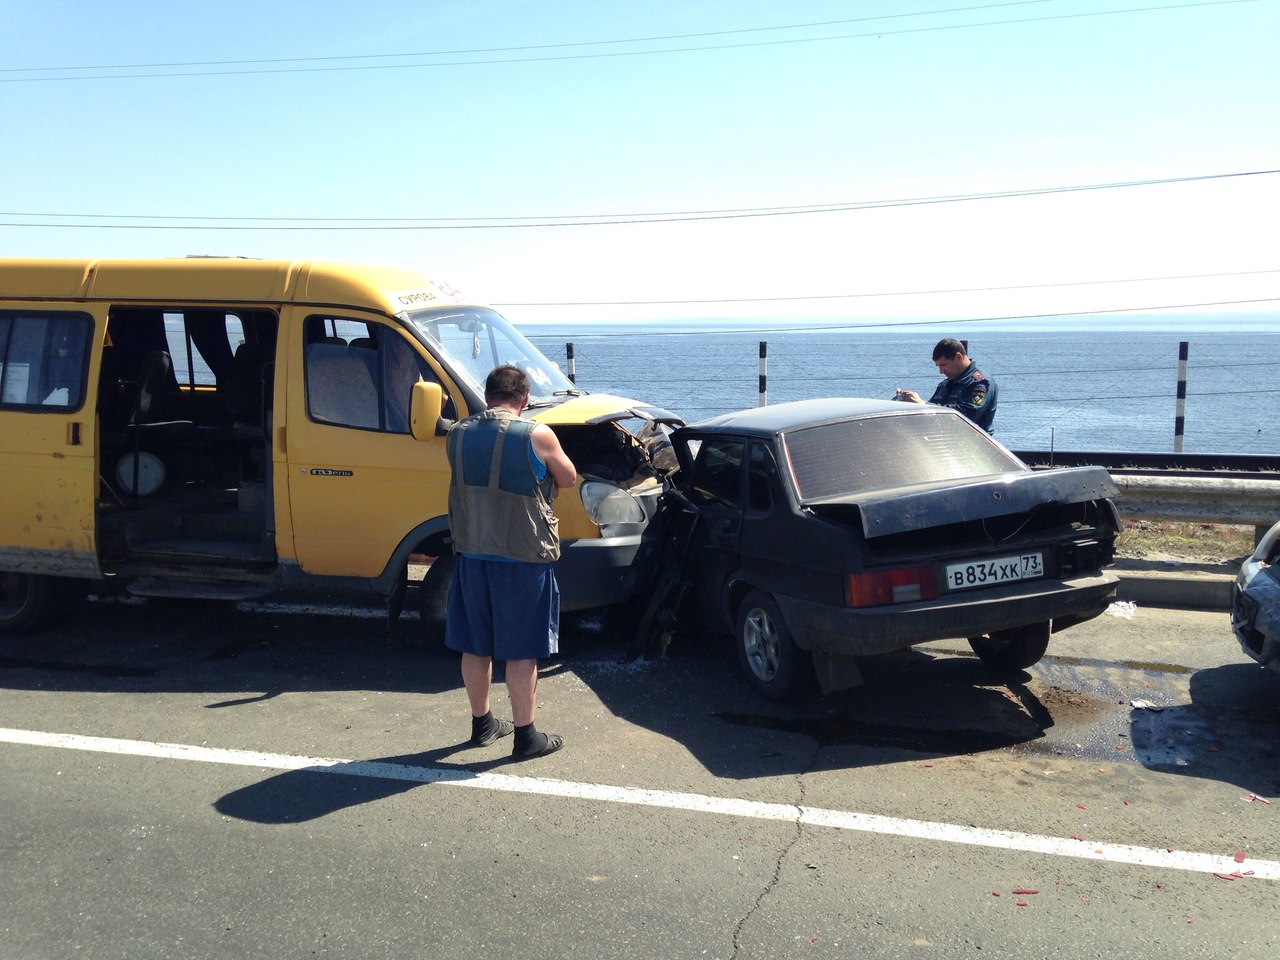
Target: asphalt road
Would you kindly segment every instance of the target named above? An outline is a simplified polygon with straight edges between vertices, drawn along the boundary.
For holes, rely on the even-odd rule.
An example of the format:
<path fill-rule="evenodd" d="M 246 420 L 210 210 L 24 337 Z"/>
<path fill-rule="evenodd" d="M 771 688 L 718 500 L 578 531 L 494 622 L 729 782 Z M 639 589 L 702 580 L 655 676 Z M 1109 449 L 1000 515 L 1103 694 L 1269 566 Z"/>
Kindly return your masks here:
<path fill-rule="evenodd" d="M 539 728 L 566 735 L 564 751 L 526 764 L 508 763 L 505 744 L 470 750 L 467 708 L 452 655 L 387 637 L 384 621 L 315 609 L 99 601 L 66 627 L 0 644 L 0 958 L 442 957 L 1081 957 L 1274 957 L 1280 938 L 1275 905 L 1280 888 L 1280 677 L 1262 671 L 1239 652 L 1224 614 L 1137 608 L 1130 617 L 1107 615 L 1056 636 L 1045 661 L 1014 680 L 992 674 L 955 642 L 870 664 L 862 689 L 784 707 L 755 698 L 740 678 L 728 639 L 678 637 L 667 660 L 620 663 L 621 646 L 590 623 L 566 631 L 562 653 L 541 672 Z"/>

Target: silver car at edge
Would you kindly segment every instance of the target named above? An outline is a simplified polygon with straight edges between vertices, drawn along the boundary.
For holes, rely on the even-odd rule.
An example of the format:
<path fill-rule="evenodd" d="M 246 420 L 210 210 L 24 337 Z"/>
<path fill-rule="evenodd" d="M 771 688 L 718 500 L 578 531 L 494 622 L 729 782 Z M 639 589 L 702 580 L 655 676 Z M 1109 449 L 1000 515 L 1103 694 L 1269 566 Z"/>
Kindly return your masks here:
<path fill-rule="evenodd" d="M 1236 637 L 1245 653 L 1273 671 L 1280 672 L 1280 523 L 1276 523 L 1263 537 L 1252 555 L 1243 562 L 1233 592 L 1231 623 Z"/>

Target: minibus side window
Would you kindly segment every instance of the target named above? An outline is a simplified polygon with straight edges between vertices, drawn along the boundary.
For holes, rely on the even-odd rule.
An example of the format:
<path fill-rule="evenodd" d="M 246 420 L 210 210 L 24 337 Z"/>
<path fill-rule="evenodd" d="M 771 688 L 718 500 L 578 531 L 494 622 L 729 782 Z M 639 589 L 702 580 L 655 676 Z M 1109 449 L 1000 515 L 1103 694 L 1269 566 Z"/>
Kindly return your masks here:
<path fill-rule="evenodd" d="M 313 419 L 324 423 L 408 435 L 410 431 L 408 411 L 412 385 L 421 379 L 439 383 L 439 378 L 403 336 L 388 326 L 379 323 L 313 316 L 305 322 L 304 363 L 308 411 Z M 452 399 L 446 396 L 443 416 L 451 418 L 455 415 Z"/>
<path fill-rule="evenodd" d="M 21 408 L 57 411 L 77 409 L 83 404 L 87 369 L 86 363 L 93 326 L 92 318 L 83 314 L 49 313 L 2 313 L 0 317 L 0 408 Z"/>

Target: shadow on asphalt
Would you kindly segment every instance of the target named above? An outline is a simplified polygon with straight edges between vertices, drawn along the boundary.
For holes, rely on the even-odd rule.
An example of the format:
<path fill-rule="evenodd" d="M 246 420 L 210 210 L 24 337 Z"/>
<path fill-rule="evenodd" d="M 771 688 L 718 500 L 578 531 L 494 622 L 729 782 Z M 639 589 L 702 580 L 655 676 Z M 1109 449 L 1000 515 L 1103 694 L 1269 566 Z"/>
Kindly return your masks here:
<path fill-rule="evenodd" d="M 1190 677 L 1190 704 L 1170 707 L 1161 710 L 1135 709 L 1132 713 L 1132 734 L 1135 753 L 1144 766 L 1161 772 L 1231 783 L 1253 794 L 1271 797 L 1280 792 L 1280 677 L 1253 663 L 1238 663 L 1199 670 Z"/>
<path fill-rule="evenodd" d="M 1190 676 L 1191 704 L 1155 712 L 1118 706 L 1116 698 L 1024 673 L 1014 677 L 997 674 L 972 657 L 912 651 L 865 661 L 866 685 L 854 690 L 780 705 L 762 699 L 746 686 L 728 638 L 677 637 L 667 658 L 625 662 L 624 647 L 589 620 L 566 620 L 559 656 L 547 662 L 542 676 L 571 675 L 618 718 L 679 743 L 717 777 L 741 780 L 1006 749 L 1077 755 L 1086 731 L 1105 741 L 1100 748 L 1114 755 L 1114 736 L 1132 737 L 1135 759 L 1153 770 L 1225 781 L 1259 794 L 1277 793 L 1277 678 L 1245 663 L 1202 670 Z M 5 640 L 0 647 L 0 688 L 105 692 L 192 692 L 213 694 L 207 709 L 233 709 L 288 693 L 357 690 L 416 693 L 461 692 L 456 656 L 442 648 L 409 645 L 418 623 L 407 617 L 389 637 L 384 620 L 333 615 L 247 612 L 222 603 L 184 601 L 92 604 L 86 615 L 58 629 Z M 416 782 L 290 772 L 223 799 L 229 814 L 275 822 L 309 817 L 412 788 Z M 463 777 L 506 764 L 470 762 L 457 747 L 362 762 L 435 769 Z M 296 808 L 300 795 L 319 813 Z"/>
<path fill-rule="evenodd" d="M 508 758 L 464 764 L 450 762 L 450 758 L 468 750 L 468 744 L 464 744 L 425 752 L 287 772 L 273 776 L 225 795 L 213 804 L 215 809 L 226 816 L 267 824 L 297 823 L 321 818 L 342 810 L 391 797 L 434 782 L 455 782 L 474 778 L 482 772 L 512 764 Z"/>

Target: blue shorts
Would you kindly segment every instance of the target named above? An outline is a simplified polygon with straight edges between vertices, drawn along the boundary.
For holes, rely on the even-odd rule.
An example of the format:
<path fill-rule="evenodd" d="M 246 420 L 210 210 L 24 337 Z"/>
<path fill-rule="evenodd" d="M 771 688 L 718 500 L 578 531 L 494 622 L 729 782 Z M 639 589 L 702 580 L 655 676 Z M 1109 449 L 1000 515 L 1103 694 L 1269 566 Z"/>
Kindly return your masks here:
<path fill-rule="evenodd" d="M 444 644 L 452 650 L 506 661 L 544 658 L 557 652 L 560 596 L 553 565 L 480 559 L 460 555 L 450 586 Z"/>

